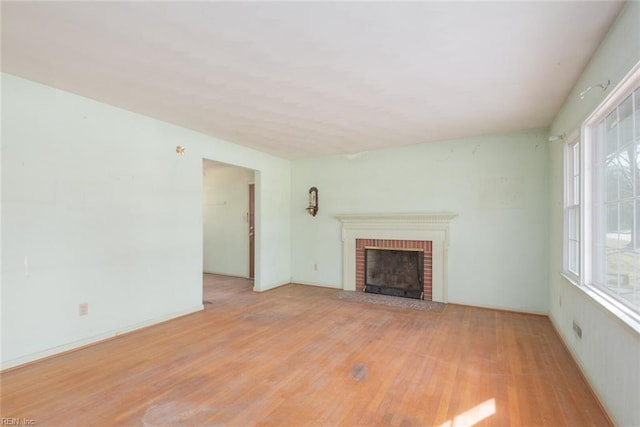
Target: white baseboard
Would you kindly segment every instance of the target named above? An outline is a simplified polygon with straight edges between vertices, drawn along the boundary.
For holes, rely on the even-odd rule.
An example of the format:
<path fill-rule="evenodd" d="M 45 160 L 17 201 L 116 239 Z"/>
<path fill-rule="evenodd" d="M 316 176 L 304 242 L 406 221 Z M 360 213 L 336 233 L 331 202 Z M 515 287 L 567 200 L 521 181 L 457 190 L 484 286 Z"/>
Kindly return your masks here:
<path fill-rule="evenodd" d="M 12 368 L 66 352 L 79 349 L 108 339 L 140 329 L 167 321 L 203 310 L 205 307 L 201 304 L 189 309 L 183 310 L 153 319 L 89 337 L 34 353 L 17 358 L 2 362 L 0 368 L 0 372 Z"/>
<path fill-rule="evenodd" d="M 291 281 L 285 281 L 283 282 L 278 282 L 259 289 L 254 286 L 253 291 L 258 292 L 263 292 L 280 287 L 286 285 L 291 284 Z"/>
<path fill-rule="evenodd" d="M 342 290 L 343 288 L 341 284 L 340 285 L 332 284 L 327 284 L 312 282 L 303 281 L 292 279 L 292 283 L 295 284 L 299 284 L 303 285 L 320 287 L 338 289 Z"/>
<path fill-rule="evenodd" d="M 478 308 L 488 309 L 509 312 L 538 315 L 543 316 L 549 316 L 549 312 L 531 310 L 521 309 L 510 307 L 495 305 L 482 305 L 474 303 L 468 302 L 463 302 L 453 301 L 449 299 L 448 303 L 453 304 Z"/>
<path fill-rule="evenodd" d="M 252 279 L 247 275 L 243 275 L 233 274 L 225 272 L 204 271 L 203 271 L 203 274 L 210 274 L 223 276 L 239 278 L 248 279 Z"/>

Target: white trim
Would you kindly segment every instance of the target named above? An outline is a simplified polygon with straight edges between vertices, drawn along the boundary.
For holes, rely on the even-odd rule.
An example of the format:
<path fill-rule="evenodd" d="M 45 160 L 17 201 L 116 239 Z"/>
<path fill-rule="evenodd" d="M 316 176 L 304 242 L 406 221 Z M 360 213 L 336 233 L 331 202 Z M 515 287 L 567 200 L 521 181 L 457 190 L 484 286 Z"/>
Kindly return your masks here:
<path fill-rule="evenodd" d="M 559 274 L 574 287 L 583 293 L 597 306 L 603 309 L 611 317 L 615 319 L 627 327 L 640 334 L 640 316 L 628 307 L 598 288 L 593 286 L 583 285 L 567 274 L 561 273 Z"/>
<path fill-rule="evenodd" d="M 222 272 L 204 271 L 203 270 L 203 274 L 208 274 L 224 276 L 249 280 L 253 280 L 253 278 L 252 278 L 247 275 L 241 275 L 226 273 Z"/>
<path fill-rule="evenodd" d="M 0 371 L 11 368 L 38 360 L 81 348 L 90 345 L 99 343 L 99 342 L 144 328 L 158 324 L 203 310 L 204 306 L 201 304 L 194 307 L 176 312 L 160 317 L 107 332 L 55 347 L 3 362 Z"/>
<path fill-rule="evenodd" d="M 583 127 L 591 126 L 595 124 L 606 117 L 613 109 L 617 107 L 620 102 L 624 100 L 633 87 L 640 84 L 640 60 L 631 69 L 611 91 L 607 97 L 602 102 L 584 122 Z"/>
<path fill-rule="evenodd" d="M 429 224 L 440 223 L 447 224 L 454 218 L 458 216 L 458 213 L 448 212 L 435 212 L 431 213 L 402 213 L 380 214 L 340 214 L 335 216 L 344 223 L 362 223 L 383 222 L 387 223 L 391 222 L 400 223 L 409 223 L 418 225 L 423 224 Z"/>
<path fill-rule="evenodd" d="M 594 229 L 594 205 L 595 193 L 604 194 L 604 180 L 596 180 L 596 169 L 602 153 L 597 153 L 596 150 L 603 150 L 602 144 L 598 144 L 595 134 L 598 130 L 599 126 L 611 112 L 618 108 L 623 101 L 640 86 L 640 60 L 635 65 L 582 124 L 581 165 L 582 182 L 581 197 L 581 265 L 580 276 L 577 282 L 571 276 L 563 275 L 607 310 L 637 331 L 640 323 L 640 315 L 635 307 L 631 308 L 620 298 L 606 292 L 604 288 L 595 284 L 599 280 L 594 273 L 597 260 L 593 245 L 598 235 Z"/>
<path fill-rule="evenodd" d="M 463 306 L 485 309 L 499 311 L 514 313 L 528 314 L 538 316 L 543 316 L 545 317 L 549 315 L 549 312 L 545 311 L 540 311 L 524 310 L 515 308 L 510 306 L 506 306 L 485 304 L 476 304 L 474 301 L 473 305 L 465 302 L 454 302 L 453 304 Z"/>
<path fill-rule="evenodd" d="M 563 162 L 564 171 L 563 178 L 563 271 L 567 274 L 575 277 L 579 280 L 583 263 L 582 244 L 582 230 L 583 220 L 582 201 L 584 197 L 582 193 L 583 186 L 582 181 L 584 176 L 582 171 L 583 163 L 581 154 L 583 146 L 580 140 L 580 134 L 575 130 L 566 140 L 563 146 L 563 153 L 564 157 Z M 577 257 L 577 271 L 571 271 L 569 267 L 572 260 L 570 255 L 569 220 L 569 210 L 577 206 L 578 210 L 578 225 L 577 234 L 578 238 Z M 575 197 L 573 185 L 574 185 L 574 170 L 575 162 L 578 162 L 578 172 L 579 186 L 577 194 L 578 201 L 577 205 L 573 203 Z M 577 145 L 578 150 L 574 157 L 574 149 Z"/>
<path fill-rule="evenodd" d="M 356 259 L 355 261 L 356 239 L 420 240 L 421 241 L 432 241 L 432 301 L 447 302 L 448 253 L 449 239 L 449 222 L 459 214 L 448 212 L 437 212 L 433 213 L 383 214 L 344 214 L 336 216 L 342 223 L 343 257 L 343 290 L 356 291 L 355 275 Z"/>
<path fill-rule="evenodd" d="M 292 279 L 292 284 L 297 284 L 306 286 L 310 286 L 326 288 L 337 289 L 342 289 L 342 285 L 332 284 L 326 284 L 313 282 L 303 281 Z"/>
<path fill-rule="evenodd" d="M 292 283 L 289 279 L 288 281 L 278 282 L 275 283 L 267 286 L 258 288 L 259 287 L 254 286 L 253 289 L 254 292 L 263 292 L 283 286 L 290 284 Z"/>

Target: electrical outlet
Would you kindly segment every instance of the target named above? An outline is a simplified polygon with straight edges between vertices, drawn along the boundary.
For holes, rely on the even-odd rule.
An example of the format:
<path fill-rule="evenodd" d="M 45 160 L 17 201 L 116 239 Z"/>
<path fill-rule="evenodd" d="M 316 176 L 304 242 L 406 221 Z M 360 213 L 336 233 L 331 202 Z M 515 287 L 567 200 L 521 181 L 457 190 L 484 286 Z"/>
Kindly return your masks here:
<path fill-rule="evenodd" d="M 318 271 L 318 264 L 316 263 L 314 263 L 314 271 Z"/>
<path fill-rule="evenodd" d="M 559 296 L 559 306 L 562 307 L 562 296 Z"/>
<path fill-rule="evenodd" d="M 88 314 L 88 303 L 84 302 L 86 303 L 80 303 L 79 306 L 79 316 L 89 315 Z"/>
<path fill-rule="evenodd" d="M 582 337 L 582 330 L 580 326 L 575 322 L 577 321 L 573 321 L 573 328 L 574 332 L 579 339 L 583 338 Z"/>

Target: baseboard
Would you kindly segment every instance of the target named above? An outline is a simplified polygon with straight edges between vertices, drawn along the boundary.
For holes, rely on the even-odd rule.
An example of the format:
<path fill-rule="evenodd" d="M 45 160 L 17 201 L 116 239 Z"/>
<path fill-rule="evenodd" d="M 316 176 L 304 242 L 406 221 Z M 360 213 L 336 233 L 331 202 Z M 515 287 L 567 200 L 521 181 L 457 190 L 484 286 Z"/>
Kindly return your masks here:
<path fill-rule="evenodd" d="M 546 317 L 549 316 L 549 313 L 545 312 L 525 310 L 516 309 L 511 307 L 495 306 L 466 303 L 457 302 L 449 300 L 448 303 L 456 305 L 472 307 L 477 308 L 493 310 L 499 311 L 516 313 L 523 314 L 528 314 L 542 316 Z"/>
<path fill-rule="evenodd" d="M 342 290 L 343 289 L 342 285 L 328 284 L 319 283 L 313 282 L 302 281 L 298 280 L 293 280 L 292 278 L 292 283 L 294 284 L 298 284 L 302 285 L 319 287 L 328 288 L 338 289 Z"/>
<path fill-rule="evenodd" d="M 164 316 L 114 330 L 58 346 L 42 351 L 6 361 L 2 362 L 0 368 L 0 372 L 3 372 L 46 359 L 64 354 L 72 351 L 76 351 L 81 349 L 134 331 L 140 329 L 155 325 L 203 310 L 205 306 L 200 305 Z"/>
<path fill-rule="evenodd" d="M 267 291 L 286 285 L 291 284 L 291 281 L 286 281 L 282 282 L 278 282 L 263 288 L 258 289 L 254 285 L 253 291 L 258 292 L 263 292 Z"/>
<path fill-rule="evenodd" d="M 604 401 L 594 387 L 592 382 L 586 372 L 586 370 L 573 350 L 567 343 L 567 340 L 565 336 L 562 332 L 551 313 L 548 317 L 552 325 L 555 332 L 560 340 L 571 356 L 584 380 L 588 384 L 590 391 L 594 397 L 603 412 L 608 419 L 611 425 L 617 426 L 621 424 L 616 423 L 610 413 L 602 402 Z"/>
<path fill-rule="evenodd" d="M 231 277 L 238 278 L 249 279 L 253 279 L 247 275 L 240 275 L 227 273 L 221 272 L 207 271 L 203 271 L 203 274 L 211 274 L 215 275 Z"/>

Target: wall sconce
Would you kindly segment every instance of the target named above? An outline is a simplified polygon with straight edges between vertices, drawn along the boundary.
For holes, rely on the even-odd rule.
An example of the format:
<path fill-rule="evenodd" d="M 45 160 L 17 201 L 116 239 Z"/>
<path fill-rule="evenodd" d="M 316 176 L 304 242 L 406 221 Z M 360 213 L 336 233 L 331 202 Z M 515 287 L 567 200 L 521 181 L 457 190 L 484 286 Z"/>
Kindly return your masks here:
<path fill-rule="evenodd" d="M 318 199 L 318 189 L 315 187 L 311 187 L 309 190 L 309 205 L 306 209 L 309 214 L 315 217 L 318 211 L 319 204 Z"/>
<path fill-rule="evenodd" d="M 176 153 L 181 156 L 184 155 L 185 149 L 185 147 L 180 145 L 176 146 Z"/>

